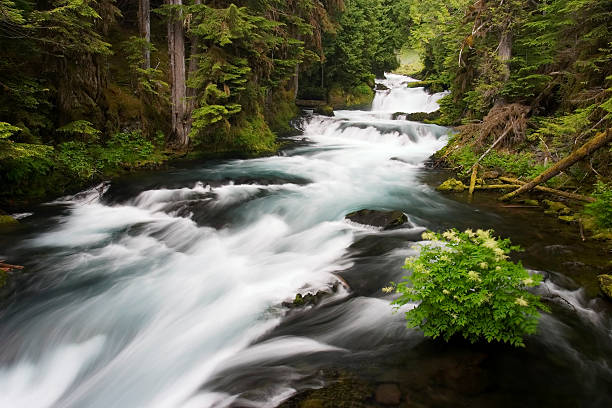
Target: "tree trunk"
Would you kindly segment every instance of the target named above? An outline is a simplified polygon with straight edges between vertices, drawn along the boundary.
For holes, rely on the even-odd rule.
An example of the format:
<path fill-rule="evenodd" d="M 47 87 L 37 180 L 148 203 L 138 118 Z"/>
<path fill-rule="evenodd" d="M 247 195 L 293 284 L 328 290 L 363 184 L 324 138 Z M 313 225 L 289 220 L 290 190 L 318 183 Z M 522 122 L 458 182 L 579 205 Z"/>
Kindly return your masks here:
<path fill-rule="evenodd" d="M 189 140 L 186 112 L 186 80 L 185 57 L 185 42 L 182 10 L 178 10 L 169 17 L 168 24 L 168 42 L 170 61 L 171 94 L 172 114 L 172 138 L 175 144 L 179 148 L 183 148 L 187 147 Z M 182 6 L 182 0 L 166 0 L 167 4 Z"/>
<path fill-rule="evenodd" d="M 199 42 L 198 38 L 195 36 L 190 36 L 191 43 L 189 61 L 189 65 L 188 69 L 187 78 L 191 78 L 198 69 L 198 61 L 195 56 L 198 54 Z M 197 106 L 196 93 L 194 88 L 187 88 L 187 109 L 186 114 L 188 126 L 188 131 L 190 131 L 192 122 L 191 115 L 193 111 Z M 200 5 L 202 0 L 195 0 L 194 3 L 196 5 Z"/>
<path fill-rule="evenodd" d="M 598 149 L 604 146 L 612 140 L 612 128 L 610 128 L 605 131 L 598 134 L 578 149 L 535 178 L 518 189 L 500 198 L 500 200 L 505 201 L 509 200 L 518 195 L 531 190 L 540 184 L 545 182 L 571 166 L 580 160 L 589 155 Z"/>
<path fill-rule="evenodd" d="M 299 83 L 299 71 L 300 65 L 298 64 L 296 64 L 293 82 L 295 83 L 293 84 L 294 90 L 294 99 L 297 99 L 298 95 Z"/>
<path fill-rule="evenodd" d="M 509 61 L 512 55 L 512 35 L 507 28 L 502 32 L 499 43 L 498 48 L 498 54 L 501 61 L 505 64 L 504 71 L 504 80 L 508 81 L 510 77 L 510 72 Z"/>
<path fill-rule="evenodd" d="M 146 40 L 147 44 L 150 43 L 151 32 L 150 31 L 150 0 L 139 0 L 138 18 L 139 28 L 140 37 Z M 150 50 L 148 46 L 143 49 L 143 54 L 144 60 L 143 65 L 143 69 L 149 69 L 151 65 L 150 62 Z"/>

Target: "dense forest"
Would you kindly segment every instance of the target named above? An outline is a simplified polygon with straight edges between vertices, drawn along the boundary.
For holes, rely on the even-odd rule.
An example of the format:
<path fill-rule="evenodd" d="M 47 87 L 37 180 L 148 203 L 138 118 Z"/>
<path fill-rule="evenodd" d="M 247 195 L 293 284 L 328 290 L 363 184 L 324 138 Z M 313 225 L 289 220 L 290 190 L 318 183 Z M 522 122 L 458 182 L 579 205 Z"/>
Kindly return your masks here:
<path fill-rule="evenodd" d="M 319 1 L 315 0 L 175 1 L 53 0 L 49 1 L 3 0 L 0 4 L 1 87 L 0 106 L 0 179 L 2 202 L 10 207 L 25 199 L 40 199 L 134 167 L 153 165 L 181 153 L 251 155 L 276 151 L 275 135 L 290 131 L 289 121 L 298 114 L 294 101 L 298 91 L 326 100 L 328 90 L 334 90 L 337 106 L 371 102 L 374 75 L 397 67 L 389 1 L 341 0 Z"/>
<path fill-rule="evenodd" d="M 275 137 L 293 131 L 288 122 L 298 114 L 295 99 L 323 101 L 322 113 L 335 108 L 367 106 L 373 99 L 374 78 L 399 67 L 397 55 L 402 49 L 417 49 L 422 63 L 407 70 L 431 91 L 451 90 L 442 100 L 440 113 L 424 119 L 434 123 L 457 127 L 459 133 L 439 156 L 465 173 L 493 143 L 494 147 L 481 164 L 531 179 L 599 134 L 600 148 L 609 141 L 612 69 L 610 33 L 612 2 L 596 0 L 503 1 L 325 0 L 163 1 L 81 0 L 2 0 L 0 4 L 0 45 L 3 53 L 0 68 L 0 200 L 6 208 L 44 198 L 135 167 L 152 166 L 178 155 L 259 155 L 273 152 L 279 147 Z M 603 147 L 548 183 L 576 187 L 590 193 L 597 182 L 598 194 L 609 195 L 610 149 Z"/>

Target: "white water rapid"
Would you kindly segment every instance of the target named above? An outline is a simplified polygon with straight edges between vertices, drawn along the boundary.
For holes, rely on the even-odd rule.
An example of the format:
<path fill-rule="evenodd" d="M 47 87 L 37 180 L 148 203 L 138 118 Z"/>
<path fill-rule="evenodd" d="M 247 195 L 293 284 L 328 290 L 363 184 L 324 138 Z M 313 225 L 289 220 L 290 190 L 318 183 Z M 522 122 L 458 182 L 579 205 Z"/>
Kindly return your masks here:
<path fill-rule="evenodd" d="M 25 261 L 32 274 L 31 287 L 0 318 L 0 408 L 141 408 L 274 407 L 300 390 L 321 386 L 316 370 L 333 361 L 375 361 L 393 345 L 409 347 L 423 340 L 419 332 L 406 330 L 402 313 L 392 314 L 390 299 L 379 290 L 389 282 L 401 279 L 403 258 L 414 253 L 410 241 L 418 240 L 422 227 L 448 226 L 473 210 L 441 197 L 419 180 L 424 161 L 447 142 L 448 128 L 392 119 L 393 112 L 431 112 L 442 95 L 429 95 L 421 88 L 406 88 L 407 76 L 389 75 L 381 82 L 391 89 L 377 92 L 372 111 L 338 111 L 334 117 L 313 116 L 305 121 L 302 135 L 278 157 L 215 162 L 114 182 L 44 206 L 23 220 L 32 232 L 14 243 L 13 253 Z M 362 208 L 405 211 L 410 221 L 400 230 L 384 231 L 344 221 L 345 214 Z M 282 306 L 300 293 L 330 290 L 345 270 L 351 289 L 339 288 L 311 313 Z M 499 217 L 482 214 L 481 222 L 495 222 Z M 545 326 L 561 332 L 561 326 L 553 319 Z M 597 329 L 608 330 L 609 322 Z"/>
<path fill-rule="evenodd" d="M 285 336 L 254 346 L 250 344 L 280 323 L 283 313 L 279 304 L 310 288 L 325 288 L 337 281 L 333 273 L 346 268 L 351 263 L 342 257 L 361 227 L 342 221 L 345 213 L 362 208 L 393 207 L 412 193 L 415 172 L 423 160 L 445 144 L 446 128 L 391 120 L 391 113 L 435 110 L 437 97 L 403 86 L 404 77 L 390 75 L 385 82 L 392 90 L 376 94 L 375 112 L 341 111 L 333 118 L 315 116 L 306 122 L 303 136 L 314 143 L 283 156 L 231 162 L 191 171 L 198 180 L 186 186 L 150 189 L 122 202 L 110 204 L 98 199 L 99 188 L 65 201 L 68 212 L 57 219 L 57 226 L 23 244 L 32 251 L 56 251 L 43 273 L 51 277 L 57 294 L 22 310 L 19 319 L 10 320 L 1 327 L 0 372 L 0 406 L 32 408 L 57 407 L 199 407 L 227 405 L 238 396 L 207 390 L 207 380 L 221 369 L 294 355 L 343 350 L 337 346 L 303 337 Z M 228 223 L 218 228 L 198 222 L 193 209 L 204 213 L 229 212 Z M 282 384 L 257 403 L 263 406 L 272 405 L 292 390 Z M 255 179 L 274 178 L 263 183 L 235 181 L 245 177 Z M 208 183 L 222 176 L 227 182 Z M 391 309 L 381 311 L 391 320 Z"/>

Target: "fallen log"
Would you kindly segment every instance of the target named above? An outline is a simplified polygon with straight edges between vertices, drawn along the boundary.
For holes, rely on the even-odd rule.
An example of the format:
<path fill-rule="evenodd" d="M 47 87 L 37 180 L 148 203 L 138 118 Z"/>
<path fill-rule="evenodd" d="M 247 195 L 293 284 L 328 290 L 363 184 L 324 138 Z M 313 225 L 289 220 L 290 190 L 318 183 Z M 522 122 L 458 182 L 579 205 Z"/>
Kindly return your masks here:
<path fill-rule="evenodd" d="M 477 162 L 473 167 L 470 181 L 469 190 L 469 199 L 471 202 L 473 195 L 474 191 L 477 177 L 478 167 L 479 167 Z"/>
<path fill-rule="evenodd" d="M 591 197 L 559 190 L 547 187 L 541 186 L 535 186 L 534 189 L 544 192 L 567 198 L 579 201 L 589 202 L 593 202 L 596 200 Z M 519 189 L 523 187 L 529 183 L 517 179 L 506 177 L 501 177 L 498 179 L 511 183 L 519 184 Z M 505 201 L 507 200 L 503 198 L 508 195 L 500 198 L 500 200 Z"/>
<path fill-rule="evenodd" d="M 522 186 L 519 184 L 499 184 L 497 185 L 487 185 L 475 186 L 476 191 L 477 190 L 489 190 L 508 189 L 514 189 L 519 188 Z"/>
<path fill-rule="evenodd" d="M 556 176 L 561 172 L 595 151 L 604 146 L 612 140 L 612 129 L 608 128 L 606 131 L 599 133 L 575 151 L 529 182 L 523 185 L 518 189 L 501 197 L 500 200 L 505 201 L 509 200 L 516 196 L 529 191 L 533 189 L 540 184 Z"/>

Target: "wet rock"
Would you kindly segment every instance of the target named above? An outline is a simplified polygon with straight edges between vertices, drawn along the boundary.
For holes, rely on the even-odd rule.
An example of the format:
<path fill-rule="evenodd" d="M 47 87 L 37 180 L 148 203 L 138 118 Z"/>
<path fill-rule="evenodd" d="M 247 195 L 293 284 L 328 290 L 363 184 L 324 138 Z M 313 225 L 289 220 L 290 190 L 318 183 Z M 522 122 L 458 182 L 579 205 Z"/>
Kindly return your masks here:
<path fill-rule="evenodd" d="M 495 179 L 499 177 L 500 175 L 501 174 L 497 171 L 486 171 L 482 174 L 481 178 L 486 180 L 489 179 Z"/>
<path fill-rule="evenodd" d="M 292 302 L 283 302 L 282 306 L 290 309 L 316 305 L 321 302 L 324 298 L 332 295 L 332 294 L 337 292 L 339 287 L 341 283 L 336 281 L 328 290 L 321 290 L 314 293 L 307 293 L 303 295 L 298 293 Z"/>
<path fill-rule="evenodd" d="M 553 215 L 564 216 L 571 215 L 572 212 L 571 209 L 564 204 L 563 203 L 549 200 L 544 200 L 543 202 L 547 209 L 545 212 L 546 214 Z"/>
<path fill-rule="evenodd" d="M 396 112 L 392 114 L 392 120 L 404 119 L 404 118 L 407 114 L 404 112 Z"/>
<path fill-rule="evenodd" d="M 440 115 L 440 111 L 436 111 L 428 113 L 424 112 L 417 112 L 406 114 L 406 120 L 411 121 L 420 122 L 424 122 L 433 121 L 439 119 Z"/>
<path fill-rule="evenodd" d="M 599 275 L 598 278 L 600 286 L 600 288 L 602 292 L 608 299 L 612 300 L 612 275 L 607 275 L 603 274 L 605 275 Z"/>
<path fill-rule="evenodd" d="M 322 388 L 299 393 L 281 404 L 278 408 L 343 408 L 366 407 L 368 403 L 372 398 L 373 390 L 371 385 L 358 378 L 354 375 L 346 372 L 331 370 L 326 370 L 323 374 L 326 385 Z"/>
<path fill-rule="evenodd" d="M 391 89 L 385 85 L 381 83 L 377 83 L 375 87 L 376 90 L 379 91 L 385 91 Z"/>
<path fill-rule="evenodd" d="M 300 408 L 324 408 L 324 402 L 322 399 L 318 399 L 314 398 L 314 399 L 305 400 L 300 404 Z"/>
<path fill-rule="evenodd" d="M 467 187 L 464 183 L 456 179 L 452 178 L 450 178 L 437 187 L 437 190 L 445 192 L 463 192 Z"/>
<path fill-rule="evenodd" d="M 562 222 L 567 224 L 571 224 L 576 222 L 578 221 L 575 215 L 566 215 L 564 216 L 559 216 L 558 219 Z"/>
<path fill-rule="evenodd" d="M 381 227 L 386 230 L 398 227 L 402 225 L 408 221 L 407 217 L 402 211 L 381 211 L 365 209 L 347 214 L 345 218 L 357 223 L 370 226 Z"/>
<path fill-rule="evenodd" d="M 375 394 L 375 398 L 377 403 L 384 405 L 398 405 L 401 400 L 401 393 L 399 387 L 395 384 L 382 384 L 377 387 Z"/>
<path fill-rule="evenodd" d="M 319 106 L 313 111 L 316 113 L 322 115 L 331 117 L 335 116 L 333 107 L 329 105 L 321 105 L 323 106 Z"/>

